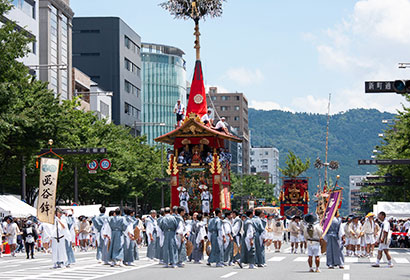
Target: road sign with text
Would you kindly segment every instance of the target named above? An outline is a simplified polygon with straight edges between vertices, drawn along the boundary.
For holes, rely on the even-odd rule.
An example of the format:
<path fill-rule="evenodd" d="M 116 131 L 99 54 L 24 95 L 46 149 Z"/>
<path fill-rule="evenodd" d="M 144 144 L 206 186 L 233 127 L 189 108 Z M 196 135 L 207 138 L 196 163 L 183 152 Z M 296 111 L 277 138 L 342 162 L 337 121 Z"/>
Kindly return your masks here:
<path fill-rule="evenodd" d="M 366 81 L 365 84 L 365 93 L 381 93 L 392 92 L 396 92 L 394 88 L 394 81 Z"/>
<path fill-rule="evenodd" d="M 370 160 L 358 160 L 358 164 L 361 165 L 395 165 L 402 164 L 407 165 L 405 164 L 410 164 L 410 159 L 383 159 L 377 160 L 374 159 Z"/>

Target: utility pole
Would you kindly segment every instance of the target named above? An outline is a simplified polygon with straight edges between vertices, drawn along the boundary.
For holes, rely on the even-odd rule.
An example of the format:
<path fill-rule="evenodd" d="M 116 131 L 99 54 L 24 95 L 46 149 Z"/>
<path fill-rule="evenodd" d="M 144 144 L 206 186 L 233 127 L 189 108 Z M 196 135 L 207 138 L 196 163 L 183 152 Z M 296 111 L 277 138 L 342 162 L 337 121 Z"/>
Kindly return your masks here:
<path fill-rule="evenodd" d="M 21 200 L 27 202 L 26 197 L 27 197 L 26 190 L 26 169 L 25 160 L 25 156 L 22 156 L 22 161 L 21 178 Z"/>
<path fill-rule="evenodd" d="M 74 201 L 75 203 L 79 203 L 78 192 L 78 169 L 76 164 L 74 167 Z"/>

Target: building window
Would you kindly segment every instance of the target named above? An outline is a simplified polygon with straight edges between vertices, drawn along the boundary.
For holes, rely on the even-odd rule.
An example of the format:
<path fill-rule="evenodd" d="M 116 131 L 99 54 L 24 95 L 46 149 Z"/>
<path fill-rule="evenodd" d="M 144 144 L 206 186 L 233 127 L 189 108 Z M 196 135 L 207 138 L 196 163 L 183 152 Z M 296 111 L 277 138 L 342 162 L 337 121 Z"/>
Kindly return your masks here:
<path fill-rule="evenodd" d="M 214 101 L 218 100 L 217 99 L 217 97 L 215 96 L 211 96 L 211 100 Z"/>
<path fill-rule="evenodd" d="M 229 106 L 221 106 L 221 111 L 228 111 L 229 110 Z"/>
<path fill-rule="evenodd" d="M 240 117 L 239 116 L 235 116 L 234 119 L 235 121 L 239 121 L 240 119 Z"/>
<path fill-rule="evenodd" d="M 266 170 L 268 169 L 268 166 L 266 165 L 261 165 L 261 169 Z"/>
<path fill-rule="evenodd" d="M 100 56 L 100 53 L 74 53 L 73 56 Z"/>
<path fill-rule="evenodd" d="M 235 106 L 235 111 L 239 111 L 240 110 L 240 106 Z"/>
<path fill-rule="evenodd" d="M 36 17 L 35 10 L 36 5 L 34 0 L 12 0 L 12 4 L 16 7 L 20 9 L 29 16 L 33 18 L 34 20 Z"/>
<path fill-rule="evenodd" d="M 126 69 L 131 72 L 132 72 L 138 76 L 139 78 L 141 74 L 141 69 L 132 62 L 126 58 L 125 59 L 125 65 L 124 63 L 125 69 Z"/>
<path fill-rule="evenodd" d="M 100 111 L 103 116 L 108 117 L 109 117 L 109 105 L 100 100 Z"/>
<path fill-rule="evenodd" d="M 124 39 L 125 47 L 126 47 L 132 51 L 133 52 L 138 54 L 139 56 L 140 54 L 140 47 L 135 43 L 127 36 L 125 35 Z"/>
<path fill-rule="evenodd" d="M 267 151 L 265 151 L 265 155 L 269 155 L 269 152 Z"/>
<path fill-rule="evenodd" d="M 125 80 L 124 87 L 125 85 L 125 91 L 129 93 L 134 94 L 138 97 L 140 97 L 140 89 L 135 86 L 131 83 L 129 81 Z"/>
<path fill-rule="evenodd" d="M 236 100 L 239 101 L 240 99 L 240 97 L 238 96 L 236 96 Z"/>
<path fill-rule="evenodd" d="M 263 159 L 260 161 L 264 164 L 268 164 L 268 159 Z"/>
<path fill-rule="evenodd" d="M 141 112 L 141 111 L 135 107 L 126 102 L 124 104 L 124 113 L 133 117 L 138 120 L 139 118 L 140 120 Z"/>
<path fill-rule="evenodd" d="M 129 104 L 125 102 L 124 109 L 124 113 L 130 115 L 130 104 Z"/>
<path fill-rule="evenodd" d="M 230 96 L 222 96 L 221 99 L 223 101 L 229 101 L 230 100 Z"/>

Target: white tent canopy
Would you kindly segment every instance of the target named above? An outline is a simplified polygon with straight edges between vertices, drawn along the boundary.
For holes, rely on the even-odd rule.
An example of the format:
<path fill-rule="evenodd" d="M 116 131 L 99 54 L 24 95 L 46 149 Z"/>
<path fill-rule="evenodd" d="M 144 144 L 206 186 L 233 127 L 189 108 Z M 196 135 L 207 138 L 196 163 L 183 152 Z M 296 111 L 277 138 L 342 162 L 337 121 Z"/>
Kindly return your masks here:
<path fill-rule="evenodd" d="M 0 212 L 2 216 L 11 215 L 16 218 L 25 218 L 31 216 L 36 216 L 37 212 L 36 208 L 35 208 L 24 202 L 12 195 L 0 195 Z"/>
<path fill-rule="evenodd" d="M 385 212 L 387 217 L 404 218 L 410 218 L 410 202 L 377 202 L 377 204 L 373 206 L 373 212 L 376 214 L 382 211 Z"/>
<path fill-rule="evenodd" d="M 73 216 L 76 217 L 82 216 L 89 217 L 93 217 L 99 215 L 99 208 L 103 205 L 99 204 L 94 204 L 96 205 L 91 205 L 71 206 L 59 206 L 60 208 L 64 210 L 68 210 L 73 209 L 74 213 Z M 118 207 L 106 207 L 106 213 L 108 216 L 108 212 L 112 210 L 114 210 Z"/>

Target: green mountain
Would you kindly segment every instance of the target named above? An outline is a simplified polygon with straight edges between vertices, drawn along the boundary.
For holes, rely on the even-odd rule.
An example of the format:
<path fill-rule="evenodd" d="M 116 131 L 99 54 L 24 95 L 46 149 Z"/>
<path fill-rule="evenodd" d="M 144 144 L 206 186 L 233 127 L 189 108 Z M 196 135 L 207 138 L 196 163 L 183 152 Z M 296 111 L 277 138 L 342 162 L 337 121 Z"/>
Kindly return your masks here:
<path fill-rule="evenodd" d="M 309 185 L 309 191 L 311 198 L 311 212 L 315 206 L 313 195 L 317 190 L 319 182 L 319 176 L 324 177 L 324 170 L 319 171 L 312 166 L 318 156 L 324 163 L 325 155 L 326 129 L 327 115 L 304 113 L 293 113 L 276 110 L 268 111 L 249 109 L 249 122 L 252 146 L 274 146 L 280 150 L 280 166 L 284 167 L 287 154 L 290 149 L 303 159 L 311 158 L 311 167 L 304 176 L 311 177 Z M 333 171 L 329 171 L 329 177 L 334 183 L 337 174 L 341 176 L 339 186 L 344 187 L 344 198 L 348 198 L 349 180 L 349 175 L 362 175 L 376 170 L 376 166 L 359 166 L 357 162 L 361 159 L 371 159 L 372 151 L 382 142 L 378 134 L 388 127 L 381 120 L 394 118 L 394 114 L 379 111 L 372 109 L 355 109 L 330 116 L 330 121 L 328 161 L 339 161 L 340 169 Z M 344 199 L 342 206 L 342 215 L 348 214 L 348 199 Z"/>

